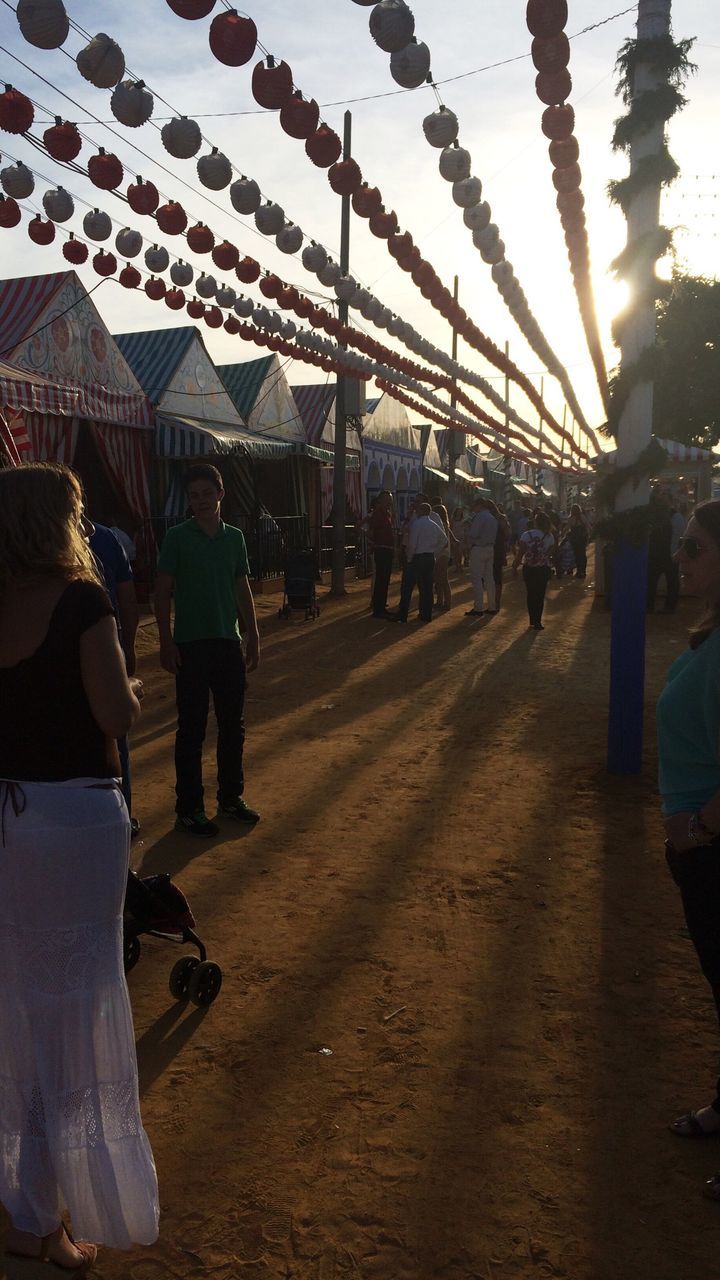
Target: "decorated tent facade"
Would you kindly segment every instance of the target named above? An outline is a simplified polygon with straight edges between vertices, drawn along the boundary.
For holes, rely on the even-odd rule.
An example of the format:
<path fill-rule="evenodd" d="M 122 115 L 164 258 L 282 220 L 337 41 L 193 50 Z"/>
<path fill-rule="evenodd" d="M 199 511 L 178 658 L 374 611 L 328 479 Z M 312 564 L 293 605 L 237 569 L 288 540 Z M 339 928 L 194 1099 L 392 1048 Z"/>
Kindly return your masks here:
<path fill-rule="evenodd" d="M 332 451 L 334 447 L 335 433 L 335 411 L 336 384 L 332 381 L 321 384 L 311 384 L 292 386 L 292 392 L 302 419 L 306 439 L 309 444 Z M 361 449 L 360 438 L 355 427 L 348 423 L 347 432 L 345 490 L 348 516 L 357 522 L 361 521 L 364 511 L 364 495 L 361 471 Z M 334 466 L 327 466 L 321 470 L 321 522 L 326 525 L 332 511 Z"/>
<path fill-rule="evenodd" d="M 380 398 L 368 402 L 368 410 L 363 421 L 362 450 L 364 486 L 368 505 L 381 490 L 388 490 L 393 493 L 398 513 L 403 518 L 412 497 L 422 489 L 422 446 L 420 429 L 411 426 L 406 407 L 384 393 Z"/>

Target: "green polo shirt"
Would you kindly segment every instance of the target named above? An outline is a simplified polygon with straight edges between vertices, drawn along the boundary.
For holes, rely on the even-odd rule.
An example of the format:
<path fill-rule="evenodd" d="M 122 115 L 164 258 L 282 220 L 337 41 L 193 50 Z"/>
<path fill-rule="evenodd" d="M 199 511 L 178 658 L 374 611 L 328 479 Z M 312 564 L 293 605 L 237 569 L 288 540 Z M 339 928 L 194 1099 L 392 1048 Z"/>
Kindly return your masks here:
<path fill-rule="evenodd" d="M 249 567 L 245 540 L 242 531 L 221 521 L 217 533 L 211 537 L 200 528 L 194 518 L 169 529 L 163 542 L 157 570 L 174 578 L 175 604 L 174 638 L 177 643 L 206 639 L 234 639 L 239 637 L 236 579 L 248 575 Z"/>

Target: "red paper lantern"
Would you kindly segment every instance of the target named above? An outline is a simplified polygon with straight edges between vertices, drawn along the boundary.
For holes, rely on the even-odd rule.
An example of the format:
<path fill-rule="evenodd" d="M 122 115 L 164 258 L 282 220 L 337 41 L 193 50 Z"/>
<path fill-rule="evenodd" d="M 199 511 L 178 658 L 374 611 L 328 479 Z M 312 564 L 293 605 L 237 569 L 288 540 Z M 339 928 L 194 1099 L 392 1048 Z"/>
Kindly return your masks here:
<path fill-rule="evenodd" d="M 348 159 L 335 163 L 328 172 L 328 180 L 331 187 L 338 195 L 352 195 L 362 184 L 362 173 L 356 161 L 352 159 Z"/>
<path fill-rule="evenodd" d="M 408 231 L 403 233 L 394 234 L 389 238 L 388 245 L 388 249 L 391 255 L 397 259 L 408 255 L 414 246 L 412 237 Z"/>
<path fill-rule="evenodd" d="M 36 244 L 43 245 L 51 244 L 55 237 L 55 224 L 51 221 L 44 221 L 38 213 L 28 224 L 27 230 L 29 236 Z"/>
<path fill-rule="evenodd" d="M 238 264 L 235 269 L 236 276 L 242 283 L 252 283 L 257 280 L 260 274 L 260 267 L 257 261 L 246 255 Z"/>
<path fill-rule="evenodd" d="M 421 254 L 417 246 L 414 246 L 410 253 L 406 256 L 397 259 L 399 267 L 407 272 L 411 272 L 418 267 L 422 260 Z"/>
<path fill-rule="evenodd" d="M 341 326 L 341 322 L 336 316 L 328 315 L 325 320 L 325 328 L 328 334 L 335 337 L 339 336 Z"/>
<path fill-rule="evenodd" d="M 234 9 L 217 16 L 210 25 L 209 38 L 210 48 L 216 59 L 225 65 L 236 67 L 246 64 L 254 55 L 257 45 L 257 27 L 251 18 L 240 16 Z"/>
<path fill-rule="evenodd" d="M 215 238 L 211 229 L 202 223 L 199 223 L 188 229 L 186 237 L 188 245 L 191 250 L 200 254 L 209 253 L 213 248 L 215 244 Z"/>
<path fill-rule="evenodd" d="M 14 89 L 11 85 L 7 85 L 5 91 L 0 97 L 0 129 L 15 134 L 21 134 L 27 132 L 33 123 L 34 111 L 31 101 L 25 95 Z"/>
<path fill-rule="evenodd" d="M 328 168 L 338 160 L 342 152 L 342 142 L 337 133 L 325 124 L 321 124 L 314 134 L 309 136 L 305 145 L 306 153 L 313 163 L 322 168 Z"/>
<path fill-rule="evenodd" d="M 159 229 L 168 234 L 177 235 L 186 230 L 188 220 L 184 209 L 179 203 L 171 201 L 157 209 L 156 218 Z"/>
<path fill-rule="evenodd" d="M 578 189 L 581 183 L 581 172 L 579 164 L 574 164 L 566 168 L 553 170 L 552 180 L 555 187 L 558 192 L 568 192 Z"/>
<path fill-rule="evenodd" d="M 214 306 L 206 309 L 204 312 L 203 318 L 208 327 L 215 329 L 222 327 L 224 317 L 222 312 L 219 307 Z"/>
<path fill-rule="evenodd" d="M 280 125 L 289 136 L 299 139 L 306 139 L 317 130 L 319 119 L 319 108 L 317 102 L 313 99 L 308 101 L 303 99 L 299 89 L 283 105 L 280 112 Z"/>
<path fill-rule="evenodd" d="M 272 299 L 276 299 L 284 284 L 277 275 L 271 273 L 262 277 L 259 286 L 260 292 L 267 298 Z"/>
<path fill-rule="evenodd" d="M 312 327 L 315 328 L 322 328 L 323 326 L 325 315 L 323 309 L 313 304 L 310 311 L 308 318 Z"/>
<path fill-rule="evenodd" d="M 88 159 L 88 175 L 93 184 L 104 190 L 113 190 L 119 186 L 123 179 L 124 173 L 123 167 L 117 156 L 113 153 L 107 153 L 101 147 L 97 154 Z"/>
<path fill-rule="evenodd" d="M 278 305 L 283 309 L 293 309 L 299 298 L 298 290 L 291 286 L 286 285 L 282 288 L 277 296 Z"/>
<path fill-rule="evenodd" d="M 129 206 L 138 214 L 149 215 L 154 214 L 159 202 L 159 193 L 153 183 L 144 181 L 139 175 L 136 183 L 128 186 L 126 193 Z"/>
<path fill-rule="evenodd" d="M 117 261 L 114 255 L 100 250 L 94 257 L 92 263 L 94 269 L 100 276 L 108 276 L 114 274 L 117 268 Z"/>
<path fill-rule="evenodd" d="M 543 38 L 548 38 L 562 31 L 567 23 L 568 15 L 568 7 L 567 0 L 528 0 L 526 12 L 526 20 L 528 28 L 533 36 Z"/>
<path fill-rule="evenodd" d="M 572 237 L 582 234 L 583 239 L 585 235 L 585 217 L 584 213 L 581 209 L 580 212 L 564 214 L 561 219 L 564 233 L 567 242 L 568 236 Z"/>
<path fill-rule="evenodd" d="M 153 276 L 145 283 L 145 291 L 148 297 L 154 300 L 159 300 L 164 297 L 166 290 L 165 282 L 161 279 Z"/>
<path fill-rule="evenodd" d="M 578 161 L 579 155 L 579 144 L 573 134 L 570 138 L 551 142 L 548 149 L 551 162 L 554 168 L 559 169 L 567 168 Z"/>
<path fill-rule="evenodd" d="M 141 276 L 139 271 L 132 264 L 127 264 L 120 273 L 119 278 L 119 282 L 125 287 L 129 289 L 136 289 L 141 284 Z"/>
<path fill-rule="evenodd" d="M 382 206 L 382 199 L 380 191 L 375 187 L 370 187 L 367 183 L 363 183 L 354 193 L 352 197 L 352 207 L 359 216 L 369 218 L 375 213 L 379 212 Z"/>
<path fill-rule="evenodd" d="M 575 115 L 573 107 L 566 104 L 562 106 L 550 106 L 543 112 L 541 125 L 544 135 L 553 140 L 566 140 L 572 135 L 575 121 Z"/>
<path fill-rule="evenodd" d="M 186 308 L 187 313 L 191 318 L 196 319 L 202 318 L 205 312 L 205 304 L 197 298 L 194 298 L 187 303 Z"/>
<path fill-rule="evenodd" d="M 567 192 L 558 193 L 556 200 L 556 206 L 561 215 L 570 215 L 578 213 L 584 208 L 585 200 L 583 193 L 578 189 Z"/>
<path fill-rule="evenodd" d="M 302 295 L 300 295 L 294 307 L 296 315 L 303 319 L 307 319 L 310 315 L 313 308 L 313 304 L 310 299 Z"/>
<path fill-rule="evenodd" d="M 269 110 L 280 110 L 285 103 L 292 95 L 292 72 L 287 63 L 283 61 L 276 65 L 272 56 L 268 55 L 266 63 L 260 61 L 253 70 L 251 85 L 253 96 L 260 106 Z"/>
<path fill-rule="evenodd" d="M 21 218 L 20 208 L 15 200 L 8 197 L 0 196 L 0 227 L 9 229 L 15 226 L 20 222 Z"/>
<path fill-rule="evenodd" d="M 230 314 L 225 320 L 223 326 L 225 331 L 232 335 L 237 335 L 240 331 L 241 326 L 239 320 Z"/>
<path fill-rule="evenodd" d="M 253 329 L 251 337 L 254 342 L 259 346 L 264 346 L 266 341 L 264 333 L 263 333 L 257 329 Z"/>
<path fill-rule="evenodd" d="M 75 159 L 82 147 L 82 140 L 76 125 L 69 122 L 63 122 L 61 117 L 56 117 L 56 123 L 44 131 L 43 138 L 48 153 L 56 160 L 66 162 Z"/>
<path fill-rule="evenodd" d="M 273 334 L 268 336 L 266 343 L 268 349 L 277 352 L 280 350 L 281 339 Z"/>
<path fill-rule="evenodd" d="M 554 73 L 539 73 L 536 78 L 535 85 L 538 98 L 543 102 L 550 105 L 564 104 L 570 95 L 572 87 L 572 80 L 568 70 L 564 69 Z"/>
<path fill-rule="evenodd" d="M 369 228 L 372 234 L 379 238 L 387 239 L 397 231 L 398 227 L 398 218 L 394 211 L 387 212 L 382 210 L 372 215 L 369 220 Z"/>
<path fill-rule="evenodd" d="M 190 20 L 195 20 L 203 18 L 209 15 L 215 5 L 216 0 L 166 0 L 169 6 L 179 17 Z"/>
<path fill-rule="evenodd" d="M 535 38 L 532 43 L 531 50 L 532 60 L 537 71 L 544 73 L 555 73 L 568 67 L 570 56 L 569 40 L 563 31 L 549 38 Z"/>
<path fill-rule="evenodd" d="M 227 271 L 235 269 L 239 261 L 239 249 L 226 239 L 212 249 L 212 257 L 213 261 L 218 268 L 223 271 Z"/>
<path fill-rule="evenodd" d="M 75 265 L 79 265 L 83 263 L 87 260 L 89 251 L 87 245 L 82 242 L 75 239 L 71 234 L 70 238 L 63 246 L 62 252 L 65 259 Z"/>
<path fill-rule="evenodd" d="M 165 295 L 165 301 L 167 306 L 173 310 L 180 310 L 185 304 L 185 295 L 182 290 L 175 288 L 168 291 Z"/>

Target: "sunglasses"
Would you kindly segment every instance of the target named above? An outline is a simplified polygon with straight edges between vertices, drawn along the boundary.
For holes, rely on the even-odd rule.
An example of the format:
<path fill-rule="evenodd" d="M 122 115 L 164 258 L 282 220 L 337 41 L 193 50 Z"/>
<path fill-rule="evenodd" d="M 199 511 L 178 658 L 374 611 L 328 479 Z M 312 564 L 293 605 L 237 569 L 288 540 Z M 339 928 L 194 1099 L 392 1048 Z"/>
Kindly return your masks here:
<path fill-rule="evenodd" d="M 684 536 L 679 539 L 678 545 L 678 549 L 682 549 L 690 560 L 694 560 L 698 559 L 705 549 L 695 536 Z"/>

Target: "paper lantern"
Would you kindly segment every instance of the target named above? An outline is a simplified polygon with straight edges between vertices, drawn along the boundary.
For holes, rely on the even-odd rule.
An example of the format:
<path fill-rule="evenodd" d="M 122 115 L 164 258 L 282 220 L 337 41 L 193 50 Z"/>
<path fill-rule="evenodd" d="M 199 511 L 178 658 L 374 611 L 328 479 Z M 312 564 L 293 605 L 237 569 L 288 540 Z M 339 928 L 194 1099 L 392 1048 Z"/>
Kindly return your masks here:
<path fill-rule="evenodd" d="M 243 318 L 249 318 L 252 314 L 254 304 L 248 297 L 240 296 L 236 301 L 234 305 L 235 314 Z"/>
<path fill-rule="evenodd" d="M 48 217 L 54 222 L 64 222 L 73 216 L 75 208 L 72 196 L 62 186 L 55 189 L 50 189 L 45 192 L 42 198 L 43 207 Z"/>
<path fill-rule="evenodd" d="M 172 264 L 170 268 L 170 277 L 173 284 L 179 287 L 185 288 L 191 284 L 194 278 L 194 271 L 191 265 L 181 260 Z"/>
<path fill-rule="evenodd" d="M 543 134 L 552 140 L 566 140 L 572 135 L 575 121 L 575 115 L 573 107 L 566 104 L 561 106 L 550 106 L 543 112 L 541 125 Z"/>
<path fill-rule="evenodd" d="M 473 232 L 473 242 L 476 248 L 482 253 L 499 242 L 499 228 L 493 223 L 489 223 L 485 228 Z"/>
<path fill-rule="evenodd" d="M 27 132 L 33 123 L 34 111 L 31 101 L 25 95 L 14 89 L 11 85 L 7 85 L 5 91 L 0 97 L 0 128 L 10 133 L 19 134 Z"/>
<path fill-rule="evenodd" d="M 227 316 L 224 321 L 223 327 L 225 331 L 232 335 L 237 335 L 239 332 L 241 327 L 239 321 L 232 316 Z"/>
<path fill-rule="evenodd" d="M 285 219 L 283 209 L 276 203 L 269 201 L 257 209 L 255 215 L 255 223 L 259 231 L 266 235 L 277 235 L 284 226 Z"/>
<path fill-rule="evenodd" d="M 215 296 L 217 289 L 217 283 L 214 277 L 208 274 L 202 274 L 196 281 L 196 291 L 202 298 L 207 299 Z"/>
<path fill-rule="evenodd" d="M 261 306 L 253 308 L 252 317 L 253 323 L 262 328 L 267 328 L 270 320 L 270 313 L 268 309 Z"/>
<path fill-rule="evenodd" d="M 183 207 L 178 202 L 170 201 L 157 209 L 156 216 L 157 226 L 166 234 L 177 235 L 183 233 L 187 226 L 187 216 Z"/>
<path fill-rule="evenodd" d="M 392 256 L 398 259 L 409 254 L 412 250 L 414 246 L 412 237 L 409 232 L 405 232 L 391 236 L 388 242 L 388 249 Z"/>
<path fill-rule="evenodd" d="M 362 217 L 369 218 L 375 213 L 379 212 L 382 207 L 382 198 L 379 190 L 375 187 L 369 187 L 368 183 L 363 183 L 354 193 L 352 197 L 352 206 L 355 213 Z"/>
<path fill-rule="evenodd" d="M 457 139 L 459 128 L 458 118 L 453 112 L 442 104 L 438 110 L 426 116 L 423 122 L 423 131 L 426 139 L 433 147 L 444 148 L 450 145 Z"/>
<path fill-rule="evenodd" d="M 557 192 L 569 192 L 577 189 L 581 184 L 581 171 L 579 165 L 576 163 L 562 169 L 555 169 L 552 174 L 552 178 L 553 184 Z"/>
<path fill-rule="evenodd" d="M 145 291 L 148 297 L 154 300 L 159 300 L 164 297 L 166 290 L 165 281 L 152 277 L 145 283 Z"/>
<path fill-rule="evenodd" d="M 455 204 L 464 209 L 477 205 L 481 201 L 482 191 L 482 182 L 476 177 L 470 176 L 452 184 L 452 194 Z"/>
<path fill-rule="evenodd" d="M 217 290 L 216 296 L 216 300 L 219 306 L 227 309 L 234 305 L 237 295 L 236 291 L 232 288 L 228 286 L 223 286 Z"/>
<path fill-rule="evenodd" d="M 491 206 L 486 202 L 482 202 L 468 208 L 463 212 L 463 220 L 466 226 L 472 231 L 482 231 L 489 225 L 491 218 Z"/>
<path fill-rule="evenodd" d="M 431 61 L 429 47 L 423 42 L 418 42 L 413 38 L 404 48 L 397 52 L 392 53 L 390 63 L 390 71 L 393 78 L 401 87 L 408 89 L 417 88 L 429 77 Z"/>
<path fill-rule="evenodd" d="M 240 261 L 235 269 L 235 273 L 239 280 L 244 283 L 252 283 L 257 280 L 260 273 L 260 267 L 257 261 L 247 256 Z"/>
<path fill-rule="evenodd" d="M 197 164 L 198 177 L 204 186 L 212 190 L 220 190 L 228 186 L 232 179 L 232 166 L 228 158 L 214 146 L 212 152 L 208 155 L 201 157 Z"/>
<path fill-rule="evenodd" d="M 533 36 L 543 38 L 548 38 L 561 32 L 567 23 L 568 15 L 568 7 L 567 0 L 529 0 L 526 11 L 526 21 L 528 28 Z"/>
<path fill-rule="evenodd" d="M 329 259 L 317 273 L 319 281 L 324 287 L 333 287 L 340 277 L 341 273 L 339 265 L 335 262 Z"/>
<path fill-rule="evenodd" d="M 297 332 L 297 328 L 294 322 L 289 319 L 285 319 L 281 325 L 280 332 L 284 339 L 289 340 L 293 338 Z"/>
<path fill-rule="evenodd" d="M 117 268 L 117 261 L 114 254 L 100 250 L 94 257 L 92 263 L 94 269 L 96 273 L 104 277 L 114 274 Z"/>
<path fill-rule="evenodd" d="M 108 214 L 98 209 L 90 210 L 84 217 L 83 222 L 83 232 L 91 239 L 97 241 L 103 241 L 108 239 L 112 232 L 112 222 Z"/>
<path fill-rule="evenodd" d="M 272 56 L 268 55 L 266 62 L 259 62 L 253 70 L 251 85 L 253 96 L 260 106 L 269 110 L 280 110 L 287 100 L 291 97 L 293 89 L 292 73 L 290 68 L 286 62 L 282 61 L 277 65 Z"/>
<path fill-rule="evenodd" d="M 188 159 L 196 155 L 202 144 L 202 136 L 200 128 L 196 121 L 185 116 L 176 117 L 164 124 L 161 130 L 161 139 L 166 150 L 176 158 Z"/>
<path fill-rule="evenodd" d="M 335 292 L 338 298 L 344 302 L 348 302 L 358 287 L 357 282 L 350 276 L 346 275 L 342 275 L 337 281 L 334 286 Z"/>
<path fill-rule="evenodd" d="M 50 221 L 44 221 L 38 213 L 28 224 L 27 230 L 30 238 L 36 243 L 40 245 L 45 245 L 49 244 L 54 240 L 56 232 L 54 224 Z"/>
<path fill-rule="evenodd" d="M 79 153 L 82 147 L 82 139 L 75 124 L 64 122 L 59 116 L 55 118 L 55 124 L 46 129 L 43 135 L 43 140 L 49 155 L 56 160 L 67 162 L 74 159 Z"/>
<path fill-rule="evenodd" d="M 197 298 L 194 298 L 187 303 L 186 307 L 186 311 L 189 316 L 194 319 L 201 319 L 205 312 L 205 304 Z"/>
<path fill-rule="evenodd" d="M 135 257 L 140 253 L 143 243 L 143 239 L 139 232 L 133 229 L 126 227 L 117 233 L 115 241 L 115 246 L 120 256 L 126 259 Z"/>
<path fill-rule="evenodd" d="M 329 184 L 336 193 L 342 195 L 352 195 L 360 186 L 362 182 L 362 173 L 356 161 L 350 158 L 338 162 L 331 167 L 328 173 Z"/>
<path fill-rule="evenodd" d="M 306 270 L 316 273 L 326 264 L 328 257 L 326 252 L 323 247 L 313 241 L 303 249 L 302 256 L 302 262 Z"/>
<path fill-rule="evenodd" d="M 399 267 L 406 271 L 411 272 L 421 263 L 422 259 L 420 252 L 416 245 L 413 247 L 407 256 L 400 257 L 397 259 Z"/>
<path fill-rule="evenodd" d="M 0 196 L 0 227 L 9 229 L 19 224 L 21 220 L 21 215 L 19 207 L 14 199 Z"/>
<path fill-rule="evenodd" d="M 123 180 L 124 172 L 121 162 L 114 153 L 107 153 L 100 147 L 98 153 L 90 157 L 88 161 L 88 175 L 92 183 L 103 190 L 112 190 L 118 187 Z"/>
<path fill-rule="evenodd" d="M 215 17 L 210 27 L 209 38 L 210 48 L 216 59 L 225 65 L 235 67 L 246 64 L 254 55 L 257 45 L 257 28 L 251 18 L 240 16 L 234 9 Z"/>
<path fill-rule="evenodd" d="M 166 270 L 169 265 L 169 255 L 167 250 L 162 246 L 155 244 L 147 249 L 144 256 L 145 263 L 152 274 L 158 274 Z"/>
<path fill-rule="evenodd" d="M 216 0 L 166 0 L 172 11 L 180 17 L 187 20 L 195 20 L 203 18 L 209 15 L 215 5 Z"/>
<path fill-rule="evenodd" d="M 129 206 L 138 214 L 149 215 L 153 214 L 158 207 L 159 199 L 159 194 L 154 184 L 150 182 L 145 182 L 139 175 L 135 184 L 128 185 L 126 194 Z"/>
<path fill-rule="evenodd" d="M 231 202 L 237 212 L 245 215 L 254 214 L 261 204 L 262 199 L 258 183 L 243 176 L 232 184 L 229 191 Z"/>
<path fill-rule="evenodd" d="M 239 251 L 236 246 L 226 239 L 212 249 L 212 258 L 214 263 L 220 270 L 225 271 L 234 270 L 238 264 L 239 260 Z"/>
<path fill-rule="evenodd" d="M 492 278 L 496 285 L 505 287 L 514 280 L 514 276 L 513 269 L 510 263 L 503 259 L 492 266 L 491 274 Z"/>
<path fill-rule="evenodd" d="M 48 50 L 58 48 L 64 43 L 69 31 L 69 20 L 62 0 L 19 0 L 16 15 L 22 36 L 27 42 L 36 47 Z"/>
<path fill-rule="evenodd" d="M 0 182 L 6 194 L 17 200 L 28 198 L 33 193 L 35 186 L 35 179 L 30 169 L 20 161 L 3 169 L 0 173 Z"/>
<path fill-rule="evenodd" d="M 89 251 L 87 245 L 75 239 L 71 233 L 69 240 L 63 246 L 63 257 L 74 265 L 81 265 L 87 260 Z"/>
<path fill-rule="evenodd" d="M 295 224 L 288 222 L 276 236 L 276 246 L 284 253 L 289 254 L 293 254 L 299 251 L 302 246 L 303 240 L 303 235 L 302 230 Z"/>
<path fill-rule="evenodd" d="M 328 168 L 338 160 L 342 152 L 342 143 L 337 133 L 325 124 L 321 124 L 317 130 L 307 140 L 305 146 L 306 153 L 313 163 L 322 168 Z"/>
<path fill-rule="evenodd" d="M 203 318 L 206 324 L 212 328 L 221 328 L 223 321 L 223 314 L 219 307 L 211 307 L 204 310 Z"/>
<path fill-rule="evenodd" d="M 289 136 L 299 139 L 306 139 L 317 130 L 319 121 L 319 108 L 317 102 L 313 99 L 309 101 L 304 100 L 299 90 L 288 98 L 280 110 L 280 125 Z"/>
<path fill-rule="evenodd" d="M 443 150 L 439 158 L 439 170 L 442 177 L 448 182 L 455 183 L 469 176 L 471 169 L 471 158 L 470 153 L 455 142 Z"/>
<path fill-rule="evenodd" d="M 141 274 L 133 265 L 127 264 L 121 271 L 119 275 L 119 281 L 123 287 L 130 289 L 134 289 L 138 288 L 141 282 Z"/>
<path fill-rule="evenodd" d="M 98 33 L 77 55 L 75 64 L 83 77 L 99 88 L 112 88 L 121 80 L 125 70 L 125 60 L 120 46 L 105 33 Z"/>
<path fill-rule="evenodd" d="M 579 155 L 579 145 L 575 136 L 563 140 L 551 141 L 548 149 L 551 162 L 554 168 L 559 169 L 567 168 L 578 161 Z"/>
<path fill-rule="evenodd" d="M 579 189 L 575 189 L 568 192 L 559 192 L 556 197 L 556 206 L 561 215 L 573 215 L 578 213 L 584 208 L 585 200 L 583 193 Z"/>
<path fill-rule="evenodd" d="M 186 236 L 188 247 L 194 252 L 201 254 L 210 253 L 215 244 L 215 236 L 211 229 L 202 223 L 199 223 L 188 229 Z"/>
<path fill-rule="evenodd" d="M 382 209 L 371 216 L 369 220 L 369 228 L 372 234 L 379 238 L 387 239 L 397 231 L 398 227 L 398 221 L 397 216 L 394 211 L 386 211 Z"/>
<path fill-rule="evenodd" d="M 570 95 L 572 87 L 572 80 L 568 70 L 564 69 L 554 73 L 539 73 L 536 77 L 535 85 L 538 98 L 543 102 L 550 105 L 563 104 Z"/>
<path fill-rule="evenodd" d="M 170 309 L 176 311 L 181 309 L 185 304 L 185 296 L 182 290 L 174 288 L 165 293 L 165 303 Z"/>
<path fill-rule="evenodd" d="M 414 35 L 415 25 L 414 16 L 404 0 L 380 0 L 371 13 L 369 21 L 370 34 L 381 49 L 389 53 L 397 52 L 405 48 Z"/>
<path fill-rule="evenodd" d="M 289 309 L 294 307 L 299 297 L 299 291 L 292 286 L 284 285 L 277 295 L 277 299 L 278 303 L 282 308 Z"/>
<path fill-rule="evenodd" d="M 260 292 L 268 299 L 276 299 L 284 284 L 277 275 L 273 273 L 268 273 L 261 278 L 259 285 Z"/>
<path fill-rule="evenodd" d="M 154 106 L 153 94 L 146 88 L 143 81 L 135 81 L 127 79 L 118 84 L 112 93 L 110 103 L 111 109 L 116 118 L 127 127 L 140 127 L 150 119 Z"/>
<path fill-rule="evenodd" d="M 531 54 L 534 66 L 538 72 L 551 74 L 567 68 L 570 58 L 570 47 L 568 38 L 563 31 L 547 39 L 535 38 L 532 43 Z"/>

